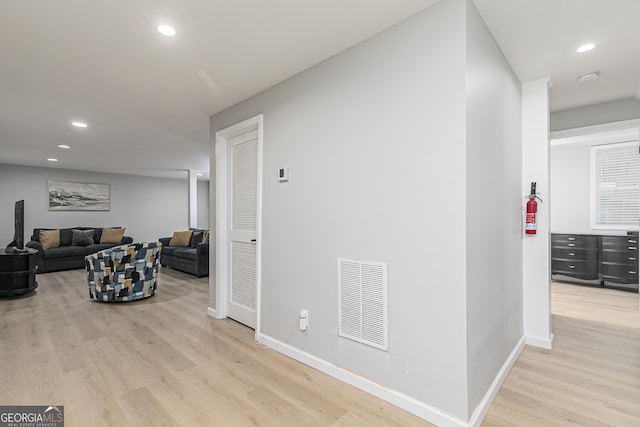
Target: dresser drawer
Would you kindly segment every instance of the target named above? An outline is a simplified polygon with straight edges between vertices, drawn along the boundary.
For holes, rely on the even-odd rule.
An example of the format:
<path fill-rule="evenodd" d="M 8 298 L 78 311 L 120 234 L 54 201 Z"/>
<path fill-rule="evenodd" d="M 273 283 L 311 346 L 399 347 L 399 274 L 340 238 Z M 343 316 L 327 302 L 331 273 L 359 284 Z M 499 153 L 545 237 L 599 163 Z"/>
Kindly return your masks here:
<path fill-rule="evenodd" d="M 604 264 L 605 262 L 612 263 L 630 265 L 638 265 L 638 251 L 625 251 L 607 250 L 603 250 L 601 255 L 601 259 Z"/>
<path fill-rule="evenodd" d="M 617 283 L 638 283 L 638 271 L 637 266 L 631 266 L 614 264 L 610 264 L 602 263 L 602 280 L 610 281 Z"/>
<path fill-rule="evenodd" d="M 602 250 L 605 251 L 609 250 L 626 251 L 635 251 L 637 254 L 638 248 L 638 236 L 602 236 L 601 238 Z"/>
<path fill-rule="evenodd" d="M 597 262 L 598 258 L 598 253 L 597 249 L 582 249 L 568 248 L 552 247 L 552 259 L 574 260 L 578 260 L 589 261 Z"/>
<path fill-rule="evenodd" d="M 585 279 L 598 279 L 598 262 L 594 261 L 583 261 L 577 260 L 573 261 L 569 260 L 564 260 L 552 259 L 552 274 L 558 274 Z"/>
<path fill-rule="evenodd" d="M 555 248 L 563 248 L 586 249 L 591 249 L 598 250 L 598 244 L 599 236 L 595 235 L 582 235 L 560 234 L 552 234 L 551 241 L 551 246 Z"/>

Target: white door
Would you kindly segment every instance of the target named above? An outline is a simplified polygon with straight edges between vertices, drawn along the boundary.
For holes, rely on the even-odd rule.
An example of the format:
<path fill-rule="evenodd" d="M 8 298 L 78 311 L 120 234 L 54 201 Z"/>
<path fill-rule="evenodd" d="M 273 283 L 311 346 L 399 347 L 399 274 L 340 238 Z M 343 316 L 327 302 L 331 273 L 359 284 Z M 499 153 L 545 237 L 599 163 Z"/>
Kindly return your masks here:
<path fill-rule="evenodd" d="M 228 299 L 227 304 L 227 316 L 252 328 L 256 328 L 256 247 L 258 156 L 258 130 L 252 130 L 229 139 L 229 193 L 229 247 L 229 278 L 227 295 Z"/>

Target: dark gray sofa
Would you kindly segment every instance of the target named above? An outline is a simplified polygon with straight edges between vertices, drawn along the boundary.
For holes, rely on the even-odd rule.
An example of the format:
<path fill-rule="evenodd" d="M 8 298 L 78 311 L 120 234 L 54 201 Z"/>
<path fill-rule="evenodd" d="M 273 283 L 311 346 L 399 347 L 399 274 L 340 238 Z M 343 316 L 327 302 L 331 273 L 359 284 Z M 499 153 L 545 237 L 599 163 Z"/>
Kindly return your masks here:
<path fill-rule="evenodd" d="M 193 232 L 188 246 L 184 247 L 180 246 L 170 246 L 169 243 L 172 237 L 165 237 L 158 239 L 162 244 L 160 262 L 163 267 L 167 267 L 191 274 L 200 277 L 209 276 L 209 242 L 201 242 L 208 231 L 208 230 L 190 228 Z"/>
<path fill-rule="evenodd" d="M 102 235 L 102 227 L 99 228 L 93 227 L 60 228 L 60 246 L 44 250 L 39 240 L 40 230 L 56 230 L 48 228 L 35 228 L 30 241 L 26 243 L 26 246 L 38 250 L 37 259 L 37 273 L 41 273 L 64 270 L 85 268 L 85 256 L 96 252 L 123 244 L 132 243 L 134 239 L 125 235 L 120 243 L 99 243 Z M 80 246 L 72 245 L 73 233 L 74 228 L 76 230 L 94 230 L 93 243 L 86 246 Z M 106 227 L 109 228 L 121 228 L 119 227 Z"/>

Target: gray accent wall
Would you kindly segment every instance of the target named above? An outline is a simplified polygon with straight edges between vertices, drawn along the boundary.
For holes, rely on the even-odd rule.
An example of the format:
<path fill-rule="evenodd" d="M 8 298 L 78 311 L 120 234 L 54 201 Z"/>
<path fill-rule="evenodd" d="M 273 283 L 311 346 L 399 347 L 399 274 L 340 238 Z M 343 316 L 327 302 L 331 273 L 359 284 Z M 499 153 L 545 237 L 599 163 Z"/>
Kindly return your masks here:
<path fill-rule="evenodd" d="M 466 204 L 467 355 L 469 398 L 469 413 L 473 412 L 483 398 L 498 372 L 523 335 L 522 242 L 521 208 L 523 201 L 521 182 L 522 173 L 521 126 L 521 86 L 491 34 L 474 6 L 470 3 L 467 9 L 467 77 Z"/>
<path fill-rule="evenodd" d="M 7 244 L 12 240 L 14 201 L 25 199 L 25 232 L 27 241 L 36 227 L 57 228 L 80 226 L 119 226 L 126 227 L 126 235 L 133 237 L 134 241 L 153 241 L 164 236 L 170 236 L 174 230 L 188 228 L 188 180 L 87 172 L 52 168 L 42 168 L 0 164 L 1 201 L 0 210 L 0 244 Z M 109 184 L 111 196 L 111 209 L 107 211 L 48 211 L 48 180 Z"/>
<path fill-rule="evenodd" d="M 551 131 L 563 130 L 628 120 L 636 119 L 640 118 L 640 100 L 633 98 L 618 100 L 594 105 L 555 112 L 551 113 L 550 120 Z M 553 88 L 551 94 L 553 97 Z"/>
<path fill-rule="evenodd" d="M 210 209 L 210 196 L 209 198 L 210 186 L 209 181 L 199 180 L 197 182 L 197 222 L 198 228 L 205 229 L 209 229 L 210 227 L 209 215 Z"/>
<path fill-rule="evenodd" d="M 520 87 L 470 0 L 445 0 L 376 36 L 297 75 L 275 87 L 211 117 L 211 134 L 258 114 L 264 114 L 261 333 L 464 420 L 468 419 L 522 334 L 520 211 Z M 382 351 L 337 336 L 337 261 L 339 257 L 386 262 L 389 270 L 389 352 Z M 300 308 L 309 310 L 309 329 L 304 333 L 298 330 L 297 316 Z M 290 182 L 278 183 L 275 173 L 280 166 L 290 166 Z"/>

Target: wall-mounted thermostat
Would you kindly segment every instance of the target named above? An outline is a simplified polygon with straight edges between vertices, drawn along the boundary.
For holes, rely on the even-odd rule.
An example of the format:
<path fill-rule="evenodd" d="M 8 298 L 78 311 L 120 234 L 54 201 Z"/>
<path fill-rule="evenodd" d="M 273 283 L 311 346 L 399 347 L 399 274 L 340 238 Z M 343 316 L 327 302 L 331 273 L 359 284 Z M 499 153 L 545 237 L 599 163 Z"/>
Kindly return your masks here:
<path fill-rule="evenodd" d="M 289 167 L 287 166 L 278 169 L 278 181 L 283 182 L 285 182 L 289 180 Z"/>

